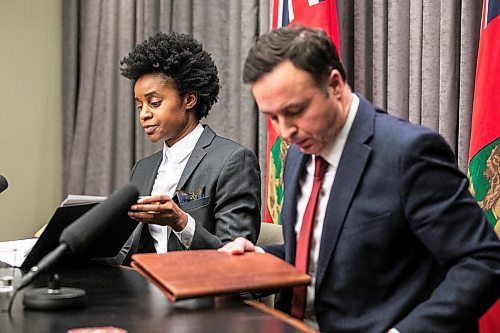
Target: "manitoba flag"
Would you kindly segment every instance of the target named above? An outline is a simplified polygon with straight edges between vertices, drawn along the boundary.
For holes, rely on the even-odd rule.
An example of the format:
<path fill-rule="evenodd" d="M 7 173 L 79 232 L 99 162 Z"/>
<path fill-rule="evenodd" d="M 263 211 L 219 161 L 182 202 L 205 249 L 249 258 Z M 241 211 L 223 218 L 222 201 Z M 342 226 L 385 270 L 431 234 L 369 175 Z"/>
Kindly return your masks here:
<path fill-rule="evenodd" d="M 500 0 L 484 0 L 483 6 L 476 74 L 473 106 L 468 175 L 471 182 L 471 191 L 486 214 L 489 222 L 494 227 L 496 232 L 500 235 L 500 191 Z M 500 333 L 500 300 L 495 305 L 482 317 L 479 324 L 481 333 Z"/>
<path fill-rule="evenodd" d="M 310 27 L 323 29 L 329 35 L 336 47 L 340 55 L 340 44 L 337 17 L 336 0 L 274 0 L 272 10 L 273 15 L 272 22 L 272 28 L 274 29 L 297 23 Z M 265 213 L 265 221 L 273 223 L 281 224 L 280 214 L 282 205 L 283 193 L 283 184 L 282 180 L 283 170 L 283 163 L 289 146 L 279 138 L 268 119 L 267 125 L 268 129 L 267 155 L 266 174 Z"/>
<path fill-rule="evenodd" d="M 484 0 L 483 11 L 476 72 L 472 119 L 471 137 L 469 153 L 469 174 L 471 182 L 471 189 L 476 199 L 487 215 L 489 221 L 500 235 L 500 226 L 497 222 L 500 218 L 500 0 Z"/>

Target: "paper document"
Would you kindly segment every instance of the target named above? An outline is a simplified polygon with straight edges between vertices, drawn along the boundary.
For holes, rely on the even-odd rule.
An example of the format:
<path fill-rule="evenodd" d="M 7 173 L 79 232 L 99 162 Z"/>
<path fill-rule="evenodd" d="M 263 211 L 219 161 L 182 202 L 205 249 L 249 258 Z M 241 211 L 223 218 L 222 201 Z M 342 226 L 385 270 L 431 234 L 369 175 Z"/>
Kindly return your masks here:
<path fill-rule="evenodd" d="M 17 249 L 16 259 L 14 263 L 8 258 L 2 258 L 0 253 L 0 261 L 4 262 L 8 264 L 16 267 L 20 267 L 38 239 L 39 238 L 27 238 L 29 239 L 24 239 L 9 241 L 0 242 L 0 248 L 13 248 Z"/>
<path fill-rule="evenodd" d="M 80 195 L 68 195 L 66 199 L 61 203 L 61 207 L 71 206 L 82 205 L 86 204 L 99 203 L 107 199 L 107 197 L 105 196 L 100 196 Z"/>

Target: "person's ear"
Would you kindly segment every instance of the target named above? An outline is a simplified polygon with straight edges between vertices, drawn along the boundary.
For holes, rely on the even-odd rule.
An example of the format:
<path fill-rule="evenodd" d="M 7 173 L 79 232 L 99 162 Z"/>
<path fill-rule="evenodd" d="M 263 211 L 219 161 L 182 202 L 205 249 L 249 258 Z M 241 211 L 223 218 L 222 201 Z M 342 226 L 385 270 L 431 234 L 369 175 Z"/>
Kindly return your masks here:
<path fill-rule="evenodd" d="M 186 110 L 189 110 L 194 108 L 197 102 L 197 95 L 193 93 L 189 93 L 185 95 L 184 100 L 186 106 Z"/>
<path fill-rule="evenodd" d="M 343 90 L 345 84 L 343 79 L 340 73 L 337 69 L 333 69 L 330 73 L 328 79 L 328 87 L 334 96 L 340 96 Z"/>

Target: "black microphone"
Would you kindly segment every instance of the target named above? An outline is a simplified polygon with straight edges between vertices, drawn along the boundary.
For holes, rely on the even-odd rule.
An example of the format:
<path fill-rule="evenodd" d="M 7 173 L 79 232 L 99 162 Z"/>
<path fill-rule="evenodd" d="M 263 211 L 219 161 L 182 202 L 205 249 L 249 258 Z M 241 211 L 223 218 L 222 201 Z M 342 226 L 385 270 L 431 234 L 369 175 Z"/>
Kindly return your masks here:
<path fill-rule="evenodd" d="M 8 188 L 8 182 L 6 178 L 4 176 L 0 175 L 0 193 L 1 193 Z"/>
<path fill-rule="evenodd" d="M 43 258 L 24 275 L 18 288 L 20 290 L 29 284 L 42 272 L 57 262 L 64 254 L 68 252 L 74 255 L 81 254 L 97 237 L 103 233 L 118 216 L 129 210 L 130 206 L 137 201 L 139 194 L 138 190 L 133 184 L 128 184 L 114 192 L 103 202 L 95 206 L 63 230 L 59 239 L 60 245 Z"/>

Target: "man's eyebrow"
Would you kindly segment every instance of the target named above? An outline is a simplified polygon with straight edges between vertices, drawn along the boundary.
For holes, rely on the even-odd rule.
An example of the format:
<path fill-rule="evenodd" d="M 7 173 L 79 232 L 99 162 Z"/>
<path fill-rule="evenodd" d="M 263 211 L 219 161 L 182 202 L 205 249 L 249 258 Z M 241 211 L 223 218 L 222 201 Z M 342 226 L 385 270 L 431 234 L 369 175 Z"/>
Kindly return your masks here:
<path fill-rule="evenodd" d="M 299 109 L 303 107 L 304 103 L 295 103 L 284 106 L 284 107 L 279 109 L 278 112 L 278 113 L 287 112 L 291 109 L 298 108 L 300 108 Z M 272 115 L 276 113 L 277 112 L 272 112 L 259 108 L 259 111 L 264 114 L 267 115 Z"/>
<path fill-rule="evenodd" d="M 302 101 L 298 102 L 294 102 L 289 104 L 284 107 L 284 110 L 287 110 L 297 108 L 302 108 L 306 105 L 308 101 Z"/>

